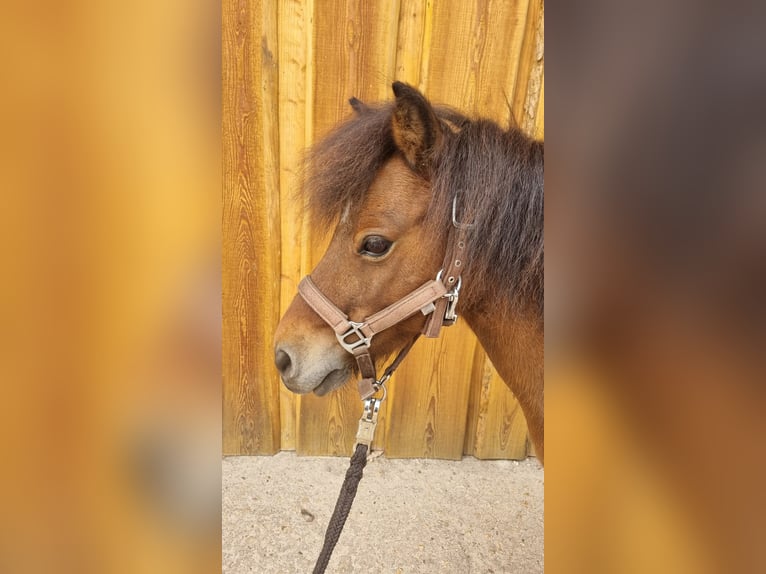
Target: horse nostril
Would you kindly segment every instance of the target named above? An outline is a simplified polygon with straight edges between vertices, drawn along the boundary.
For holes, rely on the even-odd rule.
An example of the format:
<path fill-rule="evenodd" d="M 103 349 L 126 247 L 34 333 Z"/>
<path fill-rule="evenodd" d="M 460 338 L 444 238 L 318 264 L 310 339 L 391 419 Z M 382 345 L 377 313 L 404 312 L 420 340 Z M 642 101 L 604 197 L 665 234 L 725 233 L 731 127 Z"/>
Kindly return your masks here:
<path fill-rule="evenodd" d="M 277 349 L 275 356 L 275 364 L 281 375 L 285 376 L 290 369 L 292 364 L 291 358 L 288 353 L 281 349 Z"/>

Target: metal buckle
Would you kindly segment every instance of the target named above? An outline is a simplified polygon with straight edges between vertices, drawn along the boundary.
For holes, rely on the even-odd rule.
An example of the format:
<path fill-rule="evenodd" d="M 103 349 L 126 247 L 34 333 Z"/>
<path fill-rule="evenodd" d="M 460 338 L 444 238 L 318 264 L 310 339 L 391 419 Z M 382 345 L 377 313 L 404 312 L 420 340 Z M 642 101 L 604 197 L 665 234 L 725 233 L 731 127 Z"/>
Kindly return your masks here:
<path fill-rule="evenodd" d="M 457 192 L 453 198 L 452 207 L 452 222 L 453 226 L 459 229 L 463 230 L 472 228 L 476 224 L 470 223 L 457 222 L 456 209 L 457 199 L 459 194 Z"/>
<path fill-rule="evenodd" d="M 457 320 L 458 316 L 456 312 L 456 308 L 459 296 L 457 292 L 453 294 L 446 294 L 445 297 L 447 297 L 448 301 L 443 321 L 443 326 L 451 326 L 455 324 Z"/>
<path fill-rule="evenodd" d="M 335 334 L 341 346 L 348 352 L 353 354 L 354 350 L 362 346 L 369 347 L 372 336 L 366 338 L 360 328 L 366 324 L 349 321 L 350 328 L 343 334 Z M 356 335 L 357 340 L 348 343 L 346 340 L 351 335 Z"/>
<path fill-rule="evenodd" d="M 364 409 L 361 417 L 359 421 L 355 447 L 359 444 L 364 444 L 369 448 L 373 439 L 381 403 L 383 399 L 370 398 L 364 401 Z"/>
<path fill-rule="evenodd" d="M 458 276 L 457 285 L 451 290 L 444 294 L 443 297 L 447 298 L 448 302 L 443 319 L 443 326 L 453 326 L 456 322 L 458 317 L 456 310 L 462 283 L 462 277 Z M 436 280 L 440 282 L 443 271 L 442 269 L 437 273 Z"/>
<path fill-rule="evenodd" d="M 385 373 L 380 379 L 376 381 L 376 385 L 378 386 L 378 390 L 383 389 L 384 394 L 381 400 L 385 400 L 387 394 L 385 385 L 391 377 L 393 375 L 390 373 Z"/>

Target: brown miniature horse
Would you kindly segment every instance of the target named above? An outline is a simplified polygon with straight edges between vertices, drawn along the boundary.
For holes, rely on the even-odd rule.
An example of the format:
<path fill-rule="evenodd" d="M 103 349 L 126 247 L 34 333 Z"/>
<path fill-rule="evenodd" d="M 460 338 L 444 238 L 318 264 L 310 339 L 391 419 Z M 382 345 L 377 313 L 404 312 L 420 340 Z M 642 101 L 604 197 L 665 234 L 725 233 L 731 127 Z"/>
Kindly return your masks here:
<path fill-rule="evenodd" d="M 452 110 L 432 106 L 415 88 L 398 82 L 394 84 L 395 102 L 372 107 L 351 99 L 356 114 L 319 143 L 309 153 L 304 191 L 316 228 L 335 228 L 331 244 L 310 276 L 324 295 L 355 322 L 380 310 L 436 276 L 444 259 L 447 233 L 453 222 L 453 199 L 458 197 L 458 219 L 469 224 L 458 311 L 472 329 L 503 379 L 520 401 L 539 460 L 544 456 L 543 344 L 544 256 L 543 226 L 544 146 L 513 128 L 506 131 L 491 121 L 469 119 Z M 353 356 L 340 346 L 333 331 L 300 296 L 296 296 L 279 324 L 275 336 L 275 361 L 285 385 L 294 392 L 322 395 L 345 384 L 356 368 Z M 426 319 L 419 313 L 375 336 L 369 349 L 377 362 L 403 348 L 422 328 Z"/>

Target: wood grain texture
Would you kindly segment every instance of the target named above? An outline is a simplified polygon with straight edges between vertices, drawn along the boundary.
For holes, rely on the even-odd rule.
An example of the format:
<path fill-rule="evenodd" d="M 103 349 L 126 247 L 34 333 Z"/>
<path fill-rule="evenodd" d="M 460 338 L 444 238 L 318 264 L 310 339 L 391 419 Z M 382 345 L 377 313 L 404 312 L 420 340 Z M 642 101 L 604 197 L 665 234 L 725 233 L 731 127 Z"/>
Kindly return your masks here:
<path fill-rule="evenodd" d="M 333 0 L 322 4 L 322 9 L 314 12 L 313 53 L 313 132 L 319 137 L 352 112 L 347 100 L 354 95 L 364 101 L 378 101 L 386 98 L 396 61 L 396 40 L 399 2 L 365 2 L 361 0 Z M 353 445 L 358 419 L 361 413 L 361 404 L 354 385 L 349 385 L 342 390 L 322 399 L 312 396 L 302 396 L 298 402 L 296 449 L 299 454 L 349 454 Z M 309 240 L 313 267 L 325 251 L 327 238 L 315 235 Z M 378 437 L 385 436 L 386 416 L 384 412 L 378 426 Z"/>
<path fill-rule="evenodd" d="M 273 366 L 272 337 L 278 319 L 297 292 L 297 282 L 320 260 L 330 237 L 308 227 L 308 220 L 294 196 L 303 150 L 349 114 L 348 97 L 377 101 L 391 99 L 391 81 L 402 80 L 417 86 L 433 101 L 507 124 L 512 112 L 522 128 L 542 139 L 544 132 L 543 1 L 481 0 L 472 4 L 455 0 L 396 0 L 392 2 L 353 0 L 280 0 L 273 2 L 225 0 L 223 7 L 223 68 L 224 196 L 223 228 L 224 398 L 224 453 L 250 454 L 295 448 L 300 454 L 347 455 L 353 443 L 361 405 L 353 384 L 327 397 L 295 396 L 282 386 Z M 459 458 L 463 452 L 485 458 L 522 458 L 528 435 L 517 403 L 464 323 L 435 341 L 420 341 L 395 377 L 382 412 L 374 447 L 386 449 L 386 456 Z"/>
<path fill-rule="evenodd" d="M 464 448 L 464 454 L 484 459 L 520 459 L 527 456 L 529 441 L 526 423 L 518 401 L 498 374 L 481 347 L 477 345 L 476 352 L 473 360 L 469 396 L 469 406 Z"/>
<path fill-rule="evenodd" d="M 426 0 L 401 0 L 399 15 L 396 54 L 396 62 L 395 79 L 416 86 L 420 85 L 421 68 L 424 57 L 424 43 L 426 31 L 427 5 Z"/>
<path fill-rule="evenodd" d="M 489 360 L 485 358 L 483 364 L 479 363 L 481 371 L 481 378 L 476 409 L 476 426 L 467 431 L 474 436 L 472 455 L 482 459 L 520 459 L 526 457 L 528 449 L 527 445 L 528 441 L 526 421 L 517 400 L 497 373 Z"/>
<path fill-rule="evenodd" d="M 223 218 L 222 224 L 223 254 L 222 300 L 224 348 L 223 353 L 223 453 L 250 454 L 273 453 L 279 449 L 279 403 L 278 382 L 271 364 L 271 336 L 279 314 L 277 281 L 279 265 L 279 233 L 272 233 L 279 204 L 273 178 L 266 176 L 266 169 L 274 164 L 273 146 L 276 130 L 263 117 L 274 110 L 273 64 L 268 56 L 269 48 L 264 28 L 270 17 L 263 14 L 260 2 L 226 0 L 223 4 Z"/>
<path fill-rule="evenodd" d="M 475 451 L 476 439 L 476 431 L 480 414 L 481 399 L 481 395 L 485 380 L 485 366 L 488 359 L 481 345 L 477 343 L 472 363 L 472 368 L 468 400 L 468 412 L 464 445 L 464 454 L 473 456 Z"/>
<path fill-rule="evenodd" d="M 310 271 L 309 264 L 310 247 L 308 243 L 308 218 L 304 216 L 303 205 L 294 197 L 300 182 L 301 158 L 304 150 L 310 143 L 306 127 L 308 110 L 311 104 L 307 96 L 312 79 L 309 63 L 312 32 L 313 3 L 306 0 L 280 1 L 278 17 L 279 91 L 279 180 L 281 245 L 282 249 L 280 287 L 280 314 L 284 313 L 295 295 L 300 279 Z M 283 450 L 295 450 L 296 438 L 296 418 L 298 406 L 298 397 L 280 384 L 281 445 Z"/>
<path fill-rule="evenodd" d="M 531 0 L 527 16 L 521 52 L 519 60 L 513 99 L 513 110 L 519 126 L 528 134 L 535 135 L 535 116 L 538 109 L 538 102 L 540 94 L 544 69 L 544 4 L 542 0 Z"/>
<path fill-rule="evenodd" d="M 399 2 L 366 2 L 362 0 L 328 0 L 314 16 L 314 132 L 319 138 L 351 112 L 347 100 L 353 95 L 364 101 L 379 101 L 390 97 L 390 85 L 394 77 Z"/>
<path fill-rule="evenodd" d="M 465 112 L 490 118 L 507 126 L 509 119 L 508 101 L 512 99 L 518 71 L 517 63 L 525 35 L 528 3 L 509 0 L 487 0 L 480 2 L 436 2 L 434 7 L 428 68 L 421 83 L 431 99 L 457 107 Z"/>
<path fill-rule="evenodd" d="M 319 455 L 348 456 L 352 452 L 358 421 L 362 413 L 362 406 L 355 385 L 346 386 L 324 397 L 318 397 L 312 394 L 300 396 L 300 415 L 297 420 L 297 452 L 302 455 Z"/>
<path fill-rule="evenodd" d="M 391 386 L 388 424 L 385 447 L 386 455 L 395 458 L 425 457 L 459 460 L 462 456 L 465 436 L 471 364 L 477 342 L 463 322 L 445 330 L 439 339 L 420 341 L 399 369 Z"/>

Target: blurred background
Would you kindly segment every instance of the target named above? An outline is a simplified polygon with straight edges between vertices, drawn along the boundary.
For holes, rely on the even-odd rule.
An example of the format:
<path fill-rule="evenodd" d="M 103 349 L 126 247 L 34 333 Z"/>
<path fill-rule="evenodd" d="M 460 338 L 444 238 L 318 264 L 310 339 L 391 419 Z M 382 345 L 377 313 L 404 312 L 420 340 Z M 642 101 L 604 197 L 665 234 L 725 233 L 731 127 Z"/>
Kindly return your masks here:
<path fill-rule="evenodd" d="M 0 31 L 3 59 L 1 180 L 3 241 L 2 320 L 2 448 L 0 570 L 7 572 L 214 572 L 220 565 L 221 326 L 220 263 L 220 5 L 210 2 L 139 2 L 119 4 L 96 2 L 25 3 L 3 6 Z"/>
<path fill-rule="evenodd" d="M 552 54 L 553 100 L 549 96 L 548 161 L 546 173 L 546 568 L 558 572 L 764 572 L 764 558 L 766 457 L 764 294 L 766 290 L 766 125 L 761 105 L 766 94 L 762 3 L 666 2 L 584 2 L 554 4 L 548 27 L 548 49 Z"/>
<path fill-rule="evenodd" d="M 0 29 L 5 78 L 0 93 L 3 260 L 1 365 L 4 395 L 0 415 L 2 453 L 0 563 L 6 572 L 188 572 L 218 570 L 220 562 L 221 352 L 221 6 L 213 3 L 139 2 L 121 6 L 84 2 L 4 6 Z M 549 4 L 548 49 L 553 55 L 552 127 L 548 126 L 546 312 L 546 567 L 553 572 L 765 572 L 766 460 L 764 402 L 765 172 L 763 5 L 758 4 L 585 2 Z M 230 14 L 246 29 L 250 13 L 232 5 Z M 490 15 L 518 4 L 490 2 Z M 369 83 L 382 91 L 389 80 L 384 74 Z"/>

